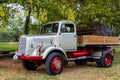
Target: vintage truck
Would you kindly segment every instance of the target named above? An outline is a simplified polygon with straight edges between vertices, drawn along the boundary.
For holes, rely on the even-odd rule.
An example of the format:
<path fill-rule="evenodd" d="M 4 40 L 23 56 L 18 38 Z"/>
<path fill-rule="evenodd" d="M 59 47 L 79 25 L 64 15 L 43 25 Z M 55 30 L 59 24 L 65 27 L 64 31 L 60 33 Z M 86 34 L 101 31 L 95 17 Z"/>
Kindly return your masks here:
<path fill-rule="evenodd" d="M 75 64 L 80 65 L 87 64 L 88 61 L 91 61 L 96 62 L 97 66 L 102 67 L 110 67 L 114 58 L 114 53 L 115 53 L 114 49 L 109 46 L 119 45 L 119 38 L 117 37 L 104 36 L 88 35 L 77 35 L 76 29 L 76 25 L 73 22 L 69 21 L 55 21 L 57 22 L 52 22 L 45 24 L 41 27 L 40 34 L 38 35 L 31 36 L 25 35 L 21 36 L 20 39 L 19 43 L 18 50 L 14 56 L 14 59 L 18 59 L 22 60 L 22 64 L 25 69 L 30 70 L 36 70 L 38 66 L 42 65 L 40 64 L 45 64 L 45 68 L 47 72 L 51 75 L 53 75 L 60 74 L 62 71 L 64 67 L 68 62 L 69 61 L 74 61 Z"/>

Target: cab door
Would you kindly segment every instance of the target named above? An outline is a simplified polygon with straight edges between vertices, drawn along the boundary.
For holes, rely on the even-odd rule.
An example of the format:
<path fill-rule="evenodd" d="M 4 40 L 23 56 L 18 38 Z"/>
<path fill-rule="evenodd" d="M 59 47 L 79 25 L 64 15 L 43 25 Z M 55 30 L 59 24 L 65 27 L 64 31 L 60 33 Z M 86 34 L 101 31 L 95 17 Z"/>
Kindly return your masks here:
<path fill-rule="evenodd" d="M 59 38 L 60 42 L 60 46 L 67 52 L 76 51 L 77 49 L 77 38 L 75 26 L 73 23 L 63 23 L 62 25 L 61 23 L 60 29 L 61 27 L 60 32 L 60 38 L 59 36 L 60 40 Z"/>

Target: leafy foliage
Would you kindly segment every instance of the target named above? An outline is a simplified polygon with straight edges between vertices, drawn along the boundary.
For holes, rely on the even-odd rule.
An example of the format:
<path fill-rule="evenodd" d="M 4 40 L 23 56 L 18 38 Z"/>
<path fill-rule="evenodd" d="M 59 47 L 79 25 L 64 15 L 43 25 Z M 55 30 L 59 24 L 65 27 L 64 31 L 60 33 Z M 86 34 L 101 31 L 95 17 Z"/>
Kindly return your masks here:
<path fill-rule="evenodd" d="M 120 33 L 120 0 L 9 0 L 6 2 L 5 0 L 5 3 L 9 4 L 13 4 L 14 3 L 18 5 L 18 4 L 22 6 L 24 11 L 23 14 L 24 14 L 24 18 L 20 16 L 22 15 L 17 13 L 19 13 L 19 11 L 17 8 L 12 11 L 10 11 L 10 9 L 11 7 L 8 8 L 8 7 L 1 5 L 0 6 L 0 28 L 2 29 L 6 28 L 6 24 L 8 27 L 9 23 L 9 22 L 13 24 L 15 23 L 15 25 L 10 26 L 12 27 L 16 27 L 21 26 L 20 31 L 21 29 L 21 32 L 32 34 L 34 33 L 38 33 L 41 25 L 47 22 L 62 20 L 70 20 L 76 23 L 77 24 L 82 22 L 92 24 L 95 22 L 100 22 L 103 24 L 107 25 L 111 28 L 112 28 L 116 36 L 117 35 Z M 31 17 L 34 17 L 35 21 L 33 22 Z M 10 19 L 15 18 L 12 20 Z M 19 19 L 16 19 L 17 17 Z M 12 17 L 10 16 L 13 15 Z M 38 26 L 39 24 L 40 26 Z M 15 17 L 16 15 L 16 18 Z M 16 21 L 18 22 L 15 22 Z"/>
<path fill-rule="evenodd" d="M 81 2 L 83 0 L 77 2 L 81 5 L 81 6 L 80 10 L 77 12 L 81 13 L 76 16 L 78 16 L 77 20 L 81 19 L 79 20 L 82 22 L 93 23 L 97 21 L 98 22 L 100 22 L 104 24 L 109 26 L 114 31 L 115 35 L 118 35 L 120 33 L 119 28 L 120 30 L 119 22 L 120 21 L 118 21 L 120 17 L 119 17 L 120 15 L 118 14 L 120 10 L 120 0 L 104 0 L 106 1 L 102 0 L 84 0 L 81 4 Z"/>
<path fill-rule="evenodd" d="M 4 15 L 5 15 L 3 10 L 3 6 L 0 5 L 0 14 L 1 12 L 0 17 L 4 17 Z"/>
<path fill-rule="evenodd" d="M 2 41 L 6 42 L 10 42 L 8 41 L 15 42 L 19 41 L 19 38 L 22 33 L 21 32 L 18 28 L 13 28 L 15 29 L 4 29 L 0 30 L 0 42 L 4 42 Z"/>

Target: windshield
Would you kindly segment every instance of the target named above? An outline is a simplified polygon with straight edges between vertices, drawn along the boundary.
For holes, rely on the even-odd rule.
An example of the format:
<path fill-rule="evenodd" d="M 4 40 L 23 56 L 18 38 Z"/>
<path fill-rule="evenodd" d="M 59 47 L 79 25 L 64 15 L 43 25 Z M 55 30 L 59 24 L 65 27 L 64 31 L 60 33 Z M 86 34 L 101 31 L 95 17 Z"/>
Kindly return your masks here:
<path fill-rule="evenodd" d="M 58 23 L 50 23 L 52 24 L 47 24 L 42 26 L 41 30 L 41 34 L 56 34 L 58 30 Z"/>

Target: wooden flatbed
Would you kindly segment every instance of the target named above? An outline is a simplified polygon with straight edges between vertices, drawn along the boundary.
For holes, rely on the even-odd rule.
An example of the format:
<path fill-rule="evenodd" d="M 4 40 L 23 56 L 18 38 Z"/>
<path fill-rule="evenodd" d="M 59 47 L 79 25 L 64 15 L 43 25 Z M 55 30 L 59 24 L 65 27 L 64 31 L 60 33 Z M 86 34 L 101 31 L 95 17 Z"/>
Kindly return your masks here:
<path fill-rule="evenodd" d="M 105 36 L 101 36 L 89 35 L 86 35 L 82 36 L 78 36 L 78 40 L 77 38 L 78 42 L 78 46 L 92 45 L 111 45 L 109 46 L 115 45 L 119 45 L 120 42 L 119 37 Z"/>

